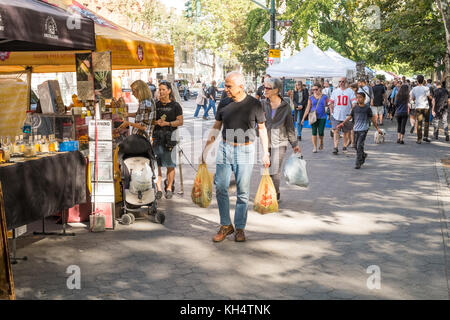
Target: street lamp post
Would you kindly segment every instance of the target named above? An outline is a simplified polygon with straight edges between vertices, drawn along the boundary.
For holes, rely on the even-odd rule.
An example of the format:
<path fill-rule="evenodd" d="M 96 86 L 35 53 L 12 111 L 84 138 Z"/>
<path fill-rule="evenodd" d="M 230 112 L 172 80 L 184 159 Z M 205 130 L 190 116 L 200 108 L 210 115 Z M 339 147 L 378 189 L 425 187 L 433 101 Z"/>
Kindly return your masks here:
<path fill-rule="evenodd" d="M 271 4 L 270 8 L 268 8 L 259 2 L 255 0 L 249 0 L 251 1 L 270 13 L 270 49 L 275 49 L 276 41 L 276 29 L 275 31 L 276 19 L 275 0 L 271 0 Z"/>
<path fill-rule="evenodd" d="M 271 4 L 270 13 L 271 17 L 270 18 L 270 49 L 275 49 L 276 41 L 275 18 L 275 0 L 271 0 Z"/>

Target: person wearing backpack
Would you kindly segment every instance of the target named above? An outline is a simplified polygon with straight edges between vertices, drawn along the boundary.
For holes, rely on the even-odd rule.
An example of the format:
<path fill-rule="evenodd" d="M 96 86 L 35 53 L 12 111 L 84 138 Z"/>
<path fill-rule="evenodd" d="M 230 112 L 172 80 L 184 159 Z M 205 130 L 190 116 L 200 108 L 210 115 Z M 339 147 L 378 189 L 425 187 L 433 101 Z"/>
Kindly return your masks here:
<path fill-rule="evenodd" d="M 436 81 L 436 88 L 434 91 L 432 102 L 433 128 L 434 126 L 434 138 L 438 141 L 439 126 L 441 123 L 444 130 L 446 141 L 450 141 L 448 130 L 448 106 L 450 102 L 449 94 L 446 88 L 442 86 L 441 81 Z"/>
<path fill-rule="evenodd" d="M 319 146 L 319 150 L 323 150 L 324 132 L 326 121 L 327 116 L 325 108 L 328 104 L 328 97 L 322 93 L 322 89 L 320 83 L 315 83 L 312 89 L 312 94 L 310 98 L 301 123 L 303 125 L 305 118 L 309 117 L 312 131 L 313 153 L 317 153 L 317 131 L 319 134 L 319 138 L 320 142 Z M 311 112 L 311 114 L 315 113 L 315 116 L 311 117 L 308 116 Z M 315 117 L 317 119 L 313 123 L 311 119 Z"/>
<path fill-rule="evenodd" d="M 203 82 L 201 90 L 199 90 L 196 100 L 197 107 L 194 113 L 194 118 L 197 118 L 200 110 L 202 107 L 206 113 L 206 102 L 208 98 L 206 92 L 206 84 L 204 83 Z"/>
<path fill-rule="evenodd" d="M 406 125 L 408 120 L 408 116 L 410 112 L 410 105 L 409 88 L 407 84 L 401 86 L 399 91 L 395 99 L 395 116 L 397 120 L 398 125 L 397 132 L 397 143 L 404 144 L 404 138 Z"/>

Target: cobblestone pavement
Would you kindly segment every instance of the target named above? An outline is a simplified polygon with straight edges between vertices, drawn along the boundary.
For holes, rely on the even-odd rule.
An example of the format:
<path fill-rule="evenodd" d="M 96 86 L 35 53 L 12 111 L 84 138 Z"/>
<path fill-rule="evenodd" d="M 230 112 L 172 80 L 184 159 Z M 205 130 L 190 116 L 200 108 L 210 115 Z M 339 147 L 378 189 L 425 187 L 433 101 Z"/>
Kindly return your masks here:
<path fill-rule="evenodd" d="M 387 120 L 387 138 L 384 144 L 373 144 L 373 130 L 369 133 L 366 145 L 367 161 L 360 171 L 354 169 L 355 151 L 351 150 L 335 156 L 331 154 L 332 142 L 327 128 L 324 150 L 313 155 L 309 129 L 305 129 L 302 144 L 310 181 L 308 190 L 288 185 L 282 180 L 282 200 L 279 213 L 262 216 L 250 209 L 246 231 L 248 242 L 236 243 L 231 235 L 222 243 L 215 244 L 211 240 L 218 227 L 218 211 L 215 196 L 209 209 L 198 208 L 191 202 L 190 193 L 195 172 L 187 163 L 183 165 L 184 195 L 176 194 L 172 200 L 161 199 L 158 206 L 166 215 L 166 223 L 162 226 L 142 219 L 130 226 L 118 225 L 116 230 L 103 233 L 89 233 L 85 228 L 71 228 L 78 234 L 74 237 L 46 237 L 27 235 L 18 240 L 18 256 L 27 255 L 29 260 L 13 266 L 17 299 L 449 299 L 448 268 L 449 264 L 447 216 L 445 210 L 450 207 L 444 169 L 439 160 L 449 156 L 450 145 L 441 138 L 439 142 L 415 144 L 414 136 L 407 134 L 406 145 L 396 144 L 396 128 Z M 81 290 L 69 290 L 66 285 L 67 278 L 66 269 L 71 264 L 81 268 Z M 212 121 L 192 118 L 192 102 L 185 106 L 186 126 L 192 131 L 194 122 L 212 125 Z M 380 270 L 380 289 L 369 289 L 372 275 L 370 266 L 378 266 Z M 251 204 L 259 182 L 260 166 L 255 166 L 251 190 Z M 191 144 L 185 140 L 182 145 L 188 158 L 191 147 L 200 145 L 200 138 Z M 57 229 L 61 227 L 48 222 L 49 229 Z M 210 170 L 215 170 L 213 161 L 208 161 Z M 231 201 L 233 209 L 236 198 L 233 194 Z"/>

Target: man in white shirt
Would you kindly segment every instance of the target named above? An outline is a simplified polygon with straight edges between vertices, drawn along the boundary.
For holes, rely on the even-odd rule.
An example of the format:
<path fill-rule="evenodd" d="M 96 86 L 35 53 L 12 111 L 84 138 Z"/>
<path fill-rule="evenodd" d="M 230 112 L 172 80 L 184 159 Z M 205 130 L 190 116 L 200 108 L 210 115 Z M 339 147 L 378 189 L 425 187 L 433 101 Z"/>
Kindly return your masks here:
<path fill-rule="evenodd" d="M 367 86 L 367 84 L 365 80 L 359 80 L 358 83 L 358 88 L 359 86 L 358 92 L 362 92 L 365 93 L 366 98 L 365 99 L 365 104 L 371 103 L 370 104 L 372 107 L 373 105 L 373 92 L 371 87 Z"/>
<path fill-rule="evenodd" d="M 340 136 L 339 135 L 339 130 L 337 126 L 346 120 L 347 117 L 350 113 L 353 105 L 356 104 L 356 98 L 355 94 L 353 90 L 347 87 L 347 79 L 344 77 L 339 80 L 339 88 L 335 89 L 332 94 L 329 102 L 332 126 L 334 133 L 334 149 L 333 154 L 336 155 L 338 154 L 338 148 Z M 342 128 L 344 137 L 343 150 L 345 150 L 351 142 L 351 131 L 353 127 L 353 124 L 347 121 Z"/>
<path fill-rule="evenodd" d="M 416 117 L 417 135 L 417 139 L 416 143 L 421 144 L 422 138 L 422 122 L 425 122 L 423 137 L 424 137 L 423 141 L 430 142 L 432 141 L 428 138 L 429 128 L 430 113 L 428 99 L 432 99 L 431 95 L 430 90 L 427 86 L 424 86 L 424 75 L 418 75 L 417 78 L 418 85 L 411 90 L 410 96 L 412 101 L 415 101 L 416 107 Z"/>
<path fill-rule="evenodd" d="M 325 81 L 324 84 L 324 88 L 322 90 L 322 94 L 327 96 L 329 100 L 331 97 L 332 91 L 329 84 L 329 81 Z"/>

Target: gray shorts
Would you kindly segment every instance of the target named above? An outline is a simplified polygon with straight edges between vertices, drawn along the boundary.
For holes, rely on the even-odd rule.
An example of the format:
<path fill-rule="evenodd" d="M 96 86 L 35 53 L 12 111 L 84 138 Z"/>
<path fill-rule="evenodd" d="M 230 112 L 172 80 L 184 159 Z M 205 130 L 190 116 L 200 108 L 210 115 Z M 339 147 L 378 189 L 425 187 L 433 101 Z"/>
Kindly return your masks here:
<path fill-rule="evenodd" d="M 371 106 L 371 108 L 373 115 L 383 115 L 384 113 L 384 107 L 382 106 Z"/>
<path fill-rule="evenodd" d="M 353 130 L 353 122 L 347 121 L 342 128 L 342 130 L 344 133 L 349 132 L 352 130 Z M 332 128 L 335 129 L 336 129 L 337 125 L 338 125 L 344 122 L 345 121 L 341 121 L 334 119 L 332 116 L 331 118 Z"/>

